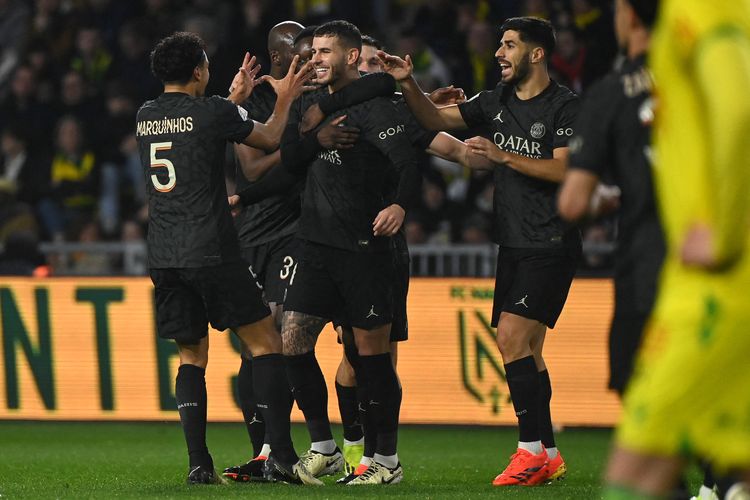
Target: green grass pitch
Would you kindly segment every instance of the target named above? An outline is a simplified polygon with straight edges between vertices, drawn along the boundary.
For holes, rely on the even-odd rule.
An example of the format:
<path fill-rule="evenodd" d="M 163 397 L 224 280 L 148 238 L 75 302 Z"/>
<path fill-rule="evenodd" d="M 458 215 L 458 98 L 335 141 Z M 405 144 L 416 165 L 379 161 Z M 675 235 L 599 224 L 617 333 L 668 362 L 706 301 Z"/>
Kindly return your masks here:
<path fill-rule="evenodd" d="M 274 484 L 231 484 L 223 486 L 188 486 L 184 484 L 187 471 L 187 460 L 181 428 L 178 423 L 80 423 L 0 422 L 0 498 L 155 498 L 213 497 L 230 498 L 371 498 L 388 497 L 431 499 L 445 498 L 460 499 L 494 497 L 534 499 L 595 499 L 601 496 L 601 478 L 611 438 L 610 430 L 572 429 L 559 433 L 558 443 L 570 470 L 564 480 L 551 485 L 534 487 L 493 488 L 489 483 L 506 463 L 515 446 L 516 432 L 510 428 L 407 426 L 400 431 L 400 457 L 404 466 L 405 478 L 401 484 L 381 487 L 350 488 L 333 484 L 335 478 L 325 478 L 326 487 L 316 488 Z M 249 458 L 249 441 L 242 424 L 209 424 L 208 441 L 217 469 L 245 461 Z M 305 428 L 295 424 L 292 431 L 299 452 L 310 443 Z M 333 431 L 339 442 L 341 433 L 338 427 Z"/>

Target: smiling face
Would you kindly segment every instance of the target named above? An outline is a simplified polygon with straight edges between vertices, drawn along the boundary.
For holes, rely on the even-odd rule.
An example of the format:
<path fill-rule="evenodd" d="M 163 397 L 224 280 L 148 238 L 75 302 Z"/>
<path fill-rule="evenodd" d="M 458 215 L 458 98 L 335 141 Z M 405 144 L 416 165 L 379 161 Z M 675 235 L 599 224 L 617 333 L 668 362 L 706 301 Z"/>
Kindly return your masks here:
<path fill-rule="evenodd" d="M 312 50 L 312 60 L 316 73 L 315 79 L 317 84 L 324 85 L 334 85 L 337 81 L 345 72 L 348 65 L 355 64 L 359 58 L 359 50 L 352 48 L 344 48 L 339 38 L 335 36 L 315 36 L 313 39 Z"/>
<path fill-rule="evenodd" d="M 506 30 L 503 34 L 498 50 L 496 51 L 495 56 L 501 68 L 501 82 L 505 84 L 516 85 L 525 81 L 530 72 L 531 60 L 531 47 L 521 40 L 519 32 L 512 30 Z"/>

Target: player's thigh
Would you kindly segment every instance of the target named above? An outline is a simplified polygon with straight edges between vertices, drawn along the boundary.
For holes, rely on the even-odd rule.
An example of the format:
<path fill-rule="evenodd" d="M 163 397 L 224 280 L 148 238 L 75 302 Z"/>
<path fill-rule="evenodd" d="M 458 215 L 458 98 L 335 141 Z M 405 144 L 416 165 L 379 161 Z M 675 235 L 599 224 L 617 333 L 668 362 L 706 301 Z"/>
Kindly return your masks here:
<path fill-rule="evenodd" d="M 192 279 L 192 284 L 197 293 L 201 295 L 206 307 L 208 318 L 213 328 L 220 331 L 230 328 L 237 332 L 239 326 L 255 323 L 270 315 L 270 311 L 263 301 L 262 294 L 244 261 L 238 260 L 211 267 L 199 268 Z"/>
<path fill-rule="evenodd" d="M 335 318 L 340 317 L 340 311 L 343 300 L 333 276 L 331 276 L 330 269 L 334 264 L 328 264 L 335 260 L 331 255 L 332 248 L 309 242 L 302 242 L 299 247 L 298 261 L 290 270 L 284 304 L 285 317 L 284 322 L 286 323 L 287 312 L 299 313 L 320 318 Z M 281 330 L 287 330 L 285 326 Z"/>
<path fill-rule="evenodd" d="M 746 366 L 746 356 L 750 349 L 750 337 L 745 333 L 750 317 L 746 307 L 727 307 L 732 299 L 709 293 L 686 293 L 678 287 L 661 290 L 668 298 L 659 302 L 647 330 L 632 380 L 625 397 L 625 413 L 617 436 L 618 444 L 627 449 L 647 454 L 672 455 L 696 454 L 713 462 L 720 468 L 750 468 L 750 372 Z"/>
<path fill-rule="evenodd" d="M 197 345 L 208 334 L 208 317 L 205 305 L 202 299 L 183 278 L 182 269 L 150 269 L 150 276 L 155 288 L 154 295 L 156 314 L 157 331 L 160 338 L 172 339 L 180 344 Z"/>
<path fill-rule="evenodd" d="M 394 275 L 392 254 L 388 252 L 353 252 L 341 251 L 338 256 L 336 264 L 331 266 L 331 271 L 335 278 L 337 286 L 343 298 L 344 310 L 344 316 L 348 325 L 355 329 L 367 331 L 374 330 L 392 322 L 393 318 L 393 285 Z"/>

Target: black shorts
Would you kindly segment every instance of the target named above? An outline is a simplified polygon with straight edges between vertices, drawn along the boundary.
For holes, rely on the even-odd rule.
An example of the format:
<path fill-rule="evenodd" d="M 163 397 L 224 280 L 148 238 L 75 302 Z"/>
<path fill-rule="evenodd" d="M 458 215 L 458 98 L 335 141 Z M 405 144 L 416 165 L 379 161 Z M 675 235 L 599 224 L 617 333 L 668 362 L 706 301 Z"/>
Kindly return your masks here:
<path fill-rule="evenodd" d="M 260 245 L 242 249 L 242 257 L 248 263 L 250 272 L 263 292 L 263 296 L 266 303 L 284 304 L 289 280 L 297 263 L 297 257 L 299 242 L 295 235 L 288 235 Z"/>
<path fill-rule="evenodd" d="M 371 330 L 393 321 L 393 260 L 391 252 L 355 252 L 310 242 L 305 240 L 300 246 L 298 266 L 290 279 L 284 310 L 303 313 L 331 320 L 335 319 L 342 324 L 366 330 Z"/>
<path fill-rule="evenodd" d="M 162 338 L 173 339 L 182 344 L 197 344 L 208 332 L 208 323 L 217 330 L 223 330 L 257 322 L 270 314 L 270 310 L 262 301 L 261 293 L 243 261 L 239 260 L 210 267 L 150 269 L 150 276 L 155 288 L 156 317 L 158 334 Z"/>
<path fill-rule="evenodd" d="M 506 312 L 533 319 L 553 328 L 564 306 L 577 267 L 578 257 L 576 253 L 563 250 L 501 248 L 499 248 L 492 316 L 492 326 L 497 327 L 501 312 Z"/>

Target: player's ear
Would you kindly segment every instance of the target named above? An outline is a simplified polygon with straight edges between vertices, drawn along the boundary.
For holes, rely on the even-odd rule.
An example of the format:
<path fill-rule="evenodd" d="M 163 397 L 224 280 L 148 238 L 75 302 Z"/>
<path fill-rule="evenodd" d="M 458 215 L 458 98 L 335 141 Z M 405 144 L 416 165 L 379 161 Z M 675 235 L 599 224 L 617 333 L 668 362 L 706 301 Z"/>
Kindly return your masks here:
<path fill-rule="evenodd" d="M 531 61 L 531 63 L 538 63 L 543 62 L 543 61 L 545 57 L 546 56 L 545 51 L 542 47 L 537 47 L 533 48 L 530 55 Z"/>
<path fill-rule="evenodd" d="M 278 51 L 274 50 L 272 50 L 271 52 L 270 50 L 271 61 L 272 65 L 280 65 L 281 59 L 281 57 Z"/>
<path fill-rule="evenodd" d="M 202 77 L 202 70 L 201 66 L 196 66 L 193 71 L 193 76 L 194 80 L 199 81 L 201 81 Z"/>
<path fill-rule="evenodd" d="M 349 65 L 353 65 L 357 66 L 360 58 L 360 50 L 359 50 L 355 48 L 351 48 L 348 52 L 347 59 L 347 64 Z"/>

